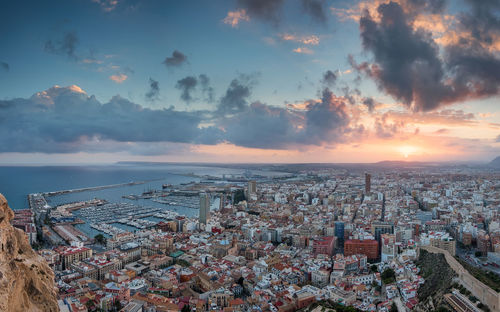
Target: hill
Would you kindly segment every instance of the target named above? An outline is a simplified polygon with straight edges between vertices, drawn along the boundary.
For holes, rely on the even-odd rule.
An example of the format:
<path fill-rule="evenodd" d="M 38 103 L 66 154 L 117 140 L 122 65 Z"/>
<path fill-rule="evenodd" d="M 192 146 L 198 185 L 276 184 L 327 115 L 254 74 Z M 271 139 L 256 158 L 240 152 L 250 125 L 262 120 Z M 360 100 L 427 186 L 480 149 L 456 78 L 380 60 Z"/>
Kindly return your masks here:
<path fill-rule="evenodd" d="M 500 168 L 500 156 L 498 156 L 489 163 L 489 166 L 492 167 L 496 168 Z"/>

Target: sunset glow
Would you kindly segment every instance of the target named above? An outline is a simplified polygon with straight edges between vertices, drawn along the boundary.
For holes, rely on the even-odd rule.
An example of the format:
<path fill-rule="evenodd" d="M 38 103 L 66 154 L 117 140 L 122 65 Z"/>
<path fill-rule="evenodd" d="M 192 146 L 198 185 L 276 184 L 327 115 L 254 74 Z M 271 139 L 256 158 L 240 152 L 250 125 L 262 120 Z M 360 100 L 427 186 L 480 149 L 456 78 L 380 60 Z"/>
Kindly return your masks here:
<path fill-rule="evenodd" d="M 207 3 L 193 1 L 181 2 L 90 1 L 50 1 L 44 5 L 34 1 L 29 23 L 23 23 L 12 14 L 4 19 L 6 28 L 13 30 L 0 50 L 0 163 L 111 162 L 122 160 L 240 162 L 375 162 L 388 160 L 435 161 L 488 161 L 500 154 L 500 35 L 484 21 L 499 20 L 493 4 L 470 1 L 336 1 L 303 0 L 301 5 L 275 0 Z M 20 9 L 18 3 L 4 4 L 3 12 Z M 64 14 L 57 14 L 62 5 Z"/>

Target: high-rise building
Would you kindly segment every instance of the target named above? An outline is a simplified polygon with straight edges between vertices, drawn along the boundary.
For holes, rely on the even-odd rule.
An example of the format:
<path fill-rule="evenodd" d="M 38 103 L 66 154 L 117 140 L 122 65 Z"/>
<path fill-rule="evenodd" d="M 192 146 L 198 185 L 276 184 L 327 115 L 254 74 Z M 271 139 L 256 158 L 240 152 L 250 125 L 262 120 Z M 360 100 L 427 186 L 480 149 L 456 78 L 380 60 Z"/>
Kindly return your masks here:
<path fill-rule="evenodd" d="M 249 181 L 248 184 L 248 192 L 249 196 L 251 194 L 255 194 L 257 190 L 256 181 Z"/>
<path fill-rule="evenodd" d="M 226 194 L 222 193 L 220 194 L 219 209 L 221 212 L 223 208 L 224 210 L 225 204 L 225 195 Z"/>
<path fill-rule="evenodd" d="M 371 174 L 367 173 L 365 173 L 365 194 L 370 194 L 371 190 Z"/>
<path fill-rule="evenodd" d="M 381 234 L 381 260 L 384 262 L 393 260 L 396 256 L 397 252 L 396 243 L 396 235 L 392 234 Z"/>
<path fill-rule="evenodd" d="M 335 236 L 337 239 L 338 245 L 339 247 L 343 247 L 344 243 L 344 223 L 340 221 L 336 221 L 334 224 L 334 232 Z"/>
<path fill-rule="evenodd" d="M 203 193 L 201 194 L 200 195 L 200 203 L 199 218 L 199 222 L 204 224 L 208 223 L 207 222 L 210 218 L 210 197 L 207 193 Z"/>
<path fill-rule="evenodd" d="M 344 255 L 349 256 L 357 254 L 361 254 L 366 255 L 369 260 L 376 260 L 379 255 L 379 243 L 375 240 L 365 240 L 354 239 L 350 240 L 346 240 L 344 246 Z"/>
<path fill-rule="evenodd" d="M 380 242 L 381 233 L 382 234 L 393 234 L 394 232 L 394 226 L 392 223 L 388 222 L 373 222 L 371 226 L 371 230 L 373 235 L 374 235 L 376 241 Z"/>

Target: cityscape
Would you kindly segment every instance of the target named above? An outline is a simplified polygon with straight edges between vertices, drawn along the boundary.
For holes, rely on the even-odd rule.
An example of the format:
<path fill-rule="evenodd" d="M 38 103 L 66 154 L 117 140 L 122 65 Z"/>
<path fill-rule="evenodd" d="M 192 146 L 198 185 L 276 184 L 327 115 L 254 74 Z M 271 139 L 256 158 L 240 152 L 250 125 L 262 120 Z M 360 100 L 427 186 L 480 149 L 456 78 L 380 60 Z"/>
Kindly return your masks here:
<path fill-rule="evenodd" d="M 500 312 L 500 0 L 71 0 L 0 1 L 0 312 Z"/>
<path fill-rule="evenodd" d="M 285 165 L 273 170 L 288 170 L 287 174 L 264 177 L 245 168 L 241 175 L 203 176 L 189 175 L 194 181 L 177 185 L 162 184 L 160 189 L 149 189 L 140 194 L 124 195 L 118 203 L 98 198 L 50 205 L 51 197 L 66 193 L 86 191 L 82 189 L 28 194 L 29 209 L 16 210 L 12 224 L 26 233 L 30 243 L 54 272 L 58 306 L 61 311 L 285 311 L 333 309 L 339 311 L 427 311 L 442 309 L 460 311 L 498 311 L 500 284 L 500 174 L 499 167 L 443 166 L 398 163 L 385 166 L 375 164 L 364 167 L 336 165 Z M 163 204 L 164 208 L 149 207 L 136 204 L 139 198 Z M 188 208 L 189 217 L 172 206 Z M 114 188 L 118 184 L 98 188 Z"/>

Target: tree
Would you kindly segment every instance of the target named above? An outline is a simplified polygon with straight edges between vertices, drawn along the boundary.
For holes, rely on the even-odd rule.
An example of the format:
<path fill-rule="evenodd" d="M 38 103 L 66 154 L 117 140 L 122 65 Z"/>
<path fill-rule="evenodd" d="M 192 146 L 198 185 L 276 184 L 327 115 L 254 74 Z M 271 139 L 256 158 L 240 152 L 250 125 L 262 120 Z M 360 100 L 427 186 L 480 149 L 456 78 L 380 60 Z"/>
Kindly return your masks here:
<path fill-rule="evenodd" d="M 376 265 L 371 265 L 370 269 L 372 273 L 378 272 L 378 269 Z"/>
<path fill-rule="evenodd" d="M 102 235 L 104 234 L 96 234 L 94 238 L 95 242 L 100 244 L 103 245 L 106 243 L 106 238 Z"/>
<path fill-rule="evenodd" d="M 474 255 L 476 256 L 474 257 L 481 257 L 482 253 L 479 251 L 475 251 Z"/>
<path fill-rule="evenodd" d="M 397 306 L 396 305 L 394 301 L 391 306 L 390 312 L 398 312 Z"/>
<path fill-rule="evenodd" d="M 185 304 L 182 308 L 181 312 L 190 312 L 191 310 L 190 306 L 187 304 Z"/>
<path fill-rule="evenodd" d="M 381 277 L 384 284 L 389 284 L 394 282 L 395 280 L 395 273 L 393 269 L 389 268 L 387 268 L 382 272 Z"/>
<path fill-rule="evenodd" d="M 244 278 L 242 276 L 238 279 L 237 283 L 242 286 L 243 286 Z"/>
<path fill-rule="evenodd" d="M 120 301 L 121 300 L 115 299 L 114 302 L 114 307 L 115 311 L 120 311 L 122 309 L 122 305 Z"/>
<path fill-rule="evenodd" d="M 234 204 L 237 204 L 242 201 L 245 201 L 246 199 L 243 189 L 239 189 L 235 191 L 234 198 Z"/>

